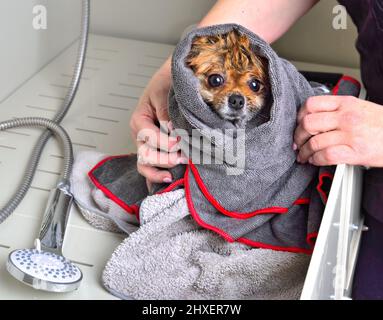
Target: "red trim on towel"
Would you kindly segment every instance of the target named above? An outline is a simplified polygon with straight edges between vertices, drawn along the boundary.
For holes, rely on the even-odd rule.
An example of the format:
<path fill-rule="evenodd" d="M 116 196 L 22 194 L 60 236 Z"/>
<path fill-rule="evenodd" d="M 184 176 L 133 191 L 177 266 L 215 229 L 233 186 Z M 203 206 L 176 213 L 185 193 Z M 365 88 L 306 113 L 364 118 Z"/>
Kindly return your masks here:
<path fill-rule="evenodd" d="M 345 75 L 343 75 L 337 83 L 333 89 L 332 92 L 333 95 L 337 95 L 339 90 L 340 85 L 342 81 L 347 81 L 352 83 L 358 87 L 361 88 L 361 85 L 359 81 L 352 77 Z"/>
<path fill-rule="evenodd" d="M 256 247 L 265 249 L 269 249 L 277 251 L 284 251 L 296 253 L 312 254 L 313 250 L 314 249 L 307 249 L 296 247 L 287 247 L 275 246 L 259 242 L 253 241 L 249 239 L 245 238 L 239 238 L 237 241 L 253 247 Z"/>
<path fill-rule="evenodd" d="M 204 228 L 215 232 L 222 236 L 223 238 L 229 242 L 234 242 L 234 239 L 229 235 L 222 230 L 214 226 L 208 224 L 203 221 L 199 216 L 195 209 L 191 196 L 189 181 L 189 170 L 190 166 L 188 165 L 185 172 L 184 177 L 185 195 L 190 213 L 196 222 Z"/>
<path fill-rule="evenodd" d="M 246 238 L 240 238 L 237 240 L 234 239 L 228 234 L 224 231 L 203 221 L 195 209 L 194 204 L 192 200 L 190 189 L 189 178 L 189 171 L 190 165 L 188 165 L 185 172 L 184 179 L 185 195 L 188 207 L 191 214 L 194 220 L 202 227 L 209 230 L 215 232 L 224 238 L 227 242 L 233 242 L 237 241 L 251 246 L 279 251 L 285 251 L 290 252 L 310 254 L 312 253 L 312 249 L 308 249 L 295 247 L 287 247 L 275 246 L 259 242 L 256 242 Z M 307 201 L 302 201 L 302 205 L 305 202 Z M 307 200 L 306 198 L 301 200 Z"/>
<path fill-rule="evenodd" d="M 199 174 L 198 170 L 193 163 L 189 159 L 189 166 L 192 171 L 197 184 L 204 195 L 207 199 L 218 211 L 227 216 L 239 219 L 247 219 L 255 216 L 261 214 L 268 214 L 270 213 L 283 214 L 287 212 L 289 208 L 281 207 L 273 207 L 265 208 L 257 210 L 250 212 L 246 212 L 242 213 L 238 212 L 230 211 L 224 208 L 211 194 L 208 190 Z M 186 177 L 186 171 L 185 174 Z"/>
<path fill-rule="evenodd" d="M 94 171 L 100 167 L 106 162 L 113 159 L 126 157 L 132 154 L 127 154 L 125 155 L 110 156 L 105 158 L 98 163 L 88 172 L 88 176 L 97 188 L 98 188 L 109 198 L 130 214 L 134 214 L 137 218 L 139 221 L 139 207 L 136 205 L 129 205 L 115 195 L 106 187 L 99 182 L 93 174 Z"/>
<path fill-rule="evenodd" d="M 209 202 L 220 212 L 230 217 L 241 219 L 247 219 L 255 216 L 260 214 L 264 214 L 277 213 L 282 214 L 288 212 L 288 208 L 284 207 L 272 207 L 260 209 L 256 210 L 252 212 L 242 213 L 230 211 L 221 206 L 221 204 L 211 195 L 199 174 L 198 170 L 193 163 L 189 159 L 189 164 L 192 171 L 194 175 L 196 181 L 202 192 Z M 293 204 L 295 205 L 308 204 L 311 200 L 308 198 L 298 198 Z"/>
<path fill-rule="evenodd" d="M 183 185 L 184 181 L 184 178 L 181 178 L 173 182 L 168 186 L 164 189 L 156 193 L 157 195 L 172 191 L 174 189 L 178 186 Z"/>
<path fill-rule="evenodd" d="M 310 199 L 308 198 L 300 198 L 298 199 L 292 204 L 297 205 L 306 205 L 310 203 Z"/>
<path fill-rule="evenodd" d="M 328 178 L 332 180 L 334 175 L 328 172 L 325 172 L 319 175 L 319 181 L 316 187 L 317 191 L 320 193 L 321 197 L 325 204 L 327 203 L 328 197 L 328 196 L 325 191 L 321 188 L 324 182 L 323 183 L 324 178 Z"/>

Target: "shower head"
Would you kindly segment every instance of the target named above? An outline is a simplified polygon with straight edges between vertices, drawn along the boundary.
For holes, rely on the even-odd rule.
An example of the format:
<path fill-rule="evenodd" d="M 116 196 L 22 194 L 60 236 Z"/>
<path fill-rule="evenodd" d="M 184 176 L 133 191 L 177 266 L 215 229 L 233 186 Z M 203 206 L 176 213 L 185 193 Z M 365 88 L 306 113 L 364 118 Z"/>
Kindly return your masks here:
<path fill-rule="evenodd" d="M 38 239 L 35 240 L 35 249 L 18 249 L 11 252 L 8 257 L 7 264 L 7 270 L 12 276 L 36 289 L 55 292 L 67 292 L 72 291 L 78 288 L 82 279 L 82 274 L 81 270 L 62 255 L 62 248 L 67 224 L 73 201 L 73 197 L 70 191 L 69 182 L 61 179 L 56 188 L 52 190 L 48 201 Z"/>
<path fill-rule="evenodd" d="M 72 291 L 78 288 L 82 279 L 82 273 L 80 269 L 63 256 L 51 252 L 38 250 L 39 249 L 19 249 L 11 252 L 8 258 L 7 265 L 7 269 L 10 274 L 17 279 L 31 286 L 36 289 L 54 292 L 67 292 Z"/>

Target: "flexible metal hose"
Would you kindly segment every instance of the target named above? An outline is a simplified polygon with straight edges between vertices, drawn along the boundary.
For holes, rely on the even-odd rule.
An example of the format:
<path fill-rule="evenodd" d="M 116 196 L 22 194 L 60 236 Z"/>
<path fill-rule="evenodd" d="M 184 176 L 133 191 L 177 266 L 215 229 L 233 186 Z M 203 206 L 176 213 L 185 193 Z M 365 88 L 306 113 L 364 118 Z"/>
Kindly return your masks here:
<path fill-rule="evenodd" d="M 22 182 L 12 198 L 7 203 L 4 208 L 0 209 L 0 223 L 10 216 L 20 203 L 29 189 L 35 174 L 41 155 L 46 144 L 54 131 L 58 136 L 63 139 L 64 145 L 71 144 L 69 137 L 59 125 L 67 113 L 72 103 L 78 89 L 85 60 L 88 39 L 90 16 L 90 0 L 82 0 L 82 13 L 81 32 L 77 57 L 73 75 L 68 91 L 65 97 L 61 108 L 52 120 L 40 118 L 24 118 L 1 122 L 1 126 L 2 130 L 12 127 L 29 126 L 42 126 L 48 128 L 40 137 L 34 148 Z M 68 179 L 73 161 L 73 156 L 68 156 L 68 163 L 65 164 L 64 174 Z M 66 152 L 69 152 L 68 146 Z M 52 126 L 54 122 L 56 126 Z"/>
<path fill-rule="evenodd" d="M 20 127 L 42 127 L 48 129 L 61 141 L 63 145 L 64 155 L 64 164 L 62 174 L 62 179 L 67 180 L 70 178 L 73 162 L 73 153 L 72 144 L 69 136 L 65 130 L 61 126 L 55 122 L 49 119 L 37 117 L 27 117 L 25 118 L 18 118 L 11 120 L 0 122 L 0 131 L 4 131 L 8 129 Z M 36 162 L 36 158 L 32 158 L 31 161 Z"/>

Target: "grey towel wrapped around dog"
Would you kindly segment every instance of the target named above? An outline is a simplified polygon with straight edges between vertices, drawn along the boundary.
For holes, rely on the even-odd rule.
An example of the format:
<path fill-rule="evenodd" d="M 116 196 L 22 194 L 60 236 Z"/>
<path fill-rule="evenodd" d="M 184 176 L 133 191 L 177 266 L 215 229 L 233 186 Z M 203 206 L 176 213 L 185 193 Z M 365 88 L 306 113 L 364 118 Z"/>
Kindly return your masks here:
<path fill-rule="evenodd" d="M 236 128 L 232 123 L 221 118 L 203 101 L 199 92 L 199 81 L 191 69 L 186 66 L 185 61 L 195 37 L 222 34 L 235 29 L 249 38 L 253 51 L 267 60 L 271 94 L 271 106 L 265 109 L 269 114 L 265 123 L 263 111 L 246 124 L 244 136 L 238 134 L 237 139 L 244 139 L 245 149 L 243 166 L 229 169 L 238 169 L 239 174 L 228 174 L 228 167 L 233 166 L 224 159 L 222 164 L 189 164 L 184 179 L 185 189 L 189 208 L 195 220 L 205 228 L 215 231 L 229 241 L 239 241 L 253 246 L 295 251 L 307 252 L 312 249 L 311 244 L 307 242 L 318 230 L 324 206 L 309 209 L 306 200 L 320 195 L 313 192 L 313 182 L 318 175 L 318 169 L 310 165 L 301 165 L 296 162 L 296 155 L 292 147 L 298 109 L 315 92 L 307 81 L 290 62 L 280 58 L 268 44 L 250 31 L 238 25 L 227 24 L 198 29 L 188 34 L 177 46 L 174 52 L 172 62 L 173 88 L 170 94 L 169 107 L 170 117 L 175 127 L 185 129 L 189 132 L 193 129 L 198 129 L 205 140 L 211 141 L 216 150 L 227 138 L 224 131 L 222 136 L 217 138 L 217 132 L 211 130 L 224 128 L 235 132 Z M 222 147 L 227 154 L 232 145 L 241 144 L 231 141 Z M 189 153 L 186 145 L 184 152 Z M 211 135 L 215 138 L 213 143 Z"/>
<path fill-rule="evenodd" d="M 317 93 L 290 63 L 278 57 L 268 44 L 241 26 L 230 24 L 199 29 L 191 32 L 176 47 L 172 62 L 173 87 L 169 96 L 169 110 L 171 119 L 181 134 L 183 151 L 190 156 L 188 139 L 195 128 L 203 140 L 218 150 L 226 138 L 215 129 L 233 129 L 237 138 L 245 138 L 246 163 L 235 166 L 232 162 L 220 164 L 198 164 L 192 156 L 190 164 L 172 169 L 174 183 L 154 186 L 154 195 L 147 195 L 145 180 L 136 170 L 136 156 L 106 156 L 90 153 L 77 156 L 73 170 L 72 185 L 76 200 L 86 219 L 96 227 L 108 230 L 119 229 L 130 234 L 113 253 L 103 273 L 104 286 L 116 296 L 128 299 L 298 299 L 311 256 L 299 253 L 310 253 L 331 184 L 332 168 L 316 168 L 310 165 L 297 164 L 292 146 L 297 111 L 308 97 Z M 193 73 L 184 63 L 194 36 L 226 33 L 234 28 L 249 37 L 254 51 L 268 59 L 272 99 L 272 103 L 247 124 L 244 136 L 228 122 L 223 121 L 203 102 L 198 90 L 198 82 Z M 198 155 L 211 152 L 206 146 L 191 151 Z M 351 95 L 355 87 L 345 84 Z M 219 152 L 213 154 L 222 160 L 226 159 Z"/>
<path fill-rule="evenodd" d="M 184 153 L 190 157 L 190 163 L 186 166 L 179 166 L 171 171 L 176 182 L 171 185 L 157 185 L 154 192 L 163 192 L 184 186 L 188 207 L 195 221 L 204 228 L 214 231 L 230 242 L 237 241 L 252 246 L 294 252 L 311 253 L 313 248 L 313 241 L 319 228 L 324 205 L 316 188 L 319 182 L 319 169 L 309 164 L 302 165 L 296 162 L 296 154 L 292 147 L 298 109 L 307 98 L 315 94 L 314 90 L 307 81 L 290 62 L 280 58 L 267 43 L 253 33 L 241 26 L 233 24 L 226 24 L 197 29 L 191 32 L 176 46 L 172 60 L 172 70 L 173 84 L 169 96 L 169 113 L 177 134 L 181 136 L 181 147 Z M 253 51 L 268 60 L 268 70 L 271 87 L 271 102 L 262 111 L 247 122 L 245 128 L 238 128 L 231 122 L 223 119 L 204 102 L 199 91 L 199 81 L 185 61 L 195 37 L 227 33 L 234 29 L 249 38 Z M 135 169 L 136 157 L 114 157 L 96 167 L 90 174 L 90 178 L 106 192 L 128 210 L 138 215 L 138 206 L 147 195 L 145 181 Z M 241 145 L 243 153 L 234 164 L 228 155 L 234 155 Z M 211 164 L 197 162 L 204 154 L 211 158 Z M 330 177 L 331 173 L 327 172 L 323 177 Z M 202 144 L 191 143 L 202 140 Z"/>
<path fill-rule="evenodd" d="M 183 189 L 150 196 L 143 201 L 140 207 L 140 227 L 134 221 L 134 216 L 118 204 L 113 197 L 109 198 L 88 179 L 87 172 L 109 157 L 94 151 L 83 151 L 76 154 L 71 179 L 72 192 L 81 211 L 87 221 L 96 228 L 112 232 L 122 230 L 130 235 L 114 250 L 102 274 L 102 281 L 105 288 L 114 295 L 124 299 L 298 299 L 300 295 L 310 259 L 310 255 L 264 249 L 259 249 L 235 242 L 231 243 L 215 233 L 199 226 L 190 215 Z"/>

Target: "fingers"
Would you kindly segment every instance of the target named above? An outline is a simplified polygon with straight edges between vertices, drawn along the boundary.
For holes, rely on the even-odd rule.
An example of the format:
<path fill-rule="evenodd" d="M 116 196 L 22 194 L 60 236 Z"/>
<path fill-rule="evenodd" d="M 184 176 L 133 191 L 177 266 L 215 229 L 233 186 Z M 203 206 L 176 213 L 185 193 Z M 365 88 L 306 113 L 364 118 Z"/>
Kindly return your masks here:
<path fill-rule="evenodd" d="M 171 85 L 170 62 L 169 58 L 160 69 L 155 74 L 150 81 L 139 101 L 139 103 L 131 117 L 130 125 L 133 138 L 136 142 L 138 149 L 138 161 L 137 166 L 140 173 L 147 178 L 148 189 L 150 186 L 151 182 L 171 182 L 171 174 L 166 170 L 161 170 L 161 168 L 170 168 L 178 164 L 187 161 L 179 152 L 178 138 L 168 134 L 172 130 L 172 126 L 169 122 L 169 118 L 167 105 L 168 93 Z M 157 126 L 159 121 L 161 129 Z"/>
<path fill-rule="evenodd" d="M 158 149 L 165 151 L 174 151 L 179 150 L 179 146 L 177 149 L 178 137 L 171 136 L 161 131 L 154 123 L 152 119 L 146 117 L 142 117 L 135 127 L 136 131 L 137 139 L 137 144 L 140 144 L 140 142 L 146 142 L 150 147 Z"/>
<path fill-rule="evenodd" d="M 343 164 L 347 163 L 352 165 L 357 163 L 352 159 L 355 159 L 352 148 L 346 145 L 335 145 L 337 146 L 332 146 L 315 153 L 310 157 L 309 162 L 317 166 L 321 166 L 334 165 Z"/>
<path fill-rule="evenodd" d="M 299 122 L 294 134 L 294 142 L 299 149 L 310 137 L 319 133 L 338 129 L 338 114 L 335 112 L 319 112 L 321 113 L 306 114 Z"/>
<path fill-rule="evenodd" d="M 168 183 L 172 182 L 172 176 L 170 172 L 165 170 L 161 170 L 157 168 L 151 166 L 145 165 L 138 163 L 137 166 L 138 172 L 149 180 L 149 182 L 147 181 L 148 188 L 150 188 L 151 183 Z"/>
<path fill-rule="evenodd" d="M 313 156 L 315 153 L 330 147 L 332 146 L 346 144 L 347 140 L 345 133 L 340 131 L 331 131 L 322 133 L 312 137 L 300 148 L 297 158 L 297 162 L 304 163 L 308 162 L 309 158 Z"/>
<path fill-rule="evenodd" d="M 325 112 L 330 112 L 338 110 L 344 100 L 344 96 L 314 96 L 308 98 L 305 103 L 301 108 L 298 113 L 297 119 L 298 123 L 303 119 L 305 115 L 312 113 Z"/>
<path fill-rule="evenodd" d="M 152 148 L 146 144 L 141 144 L 138 149 L 138 162 L 142 164 L 147 165 L 155 166 L 163 168 L 171 168 L 179 164 L 185 164 L 188 162 L 187 158 L 182 155 L 180 151 L 176 152 L 162 152 Z"/>

